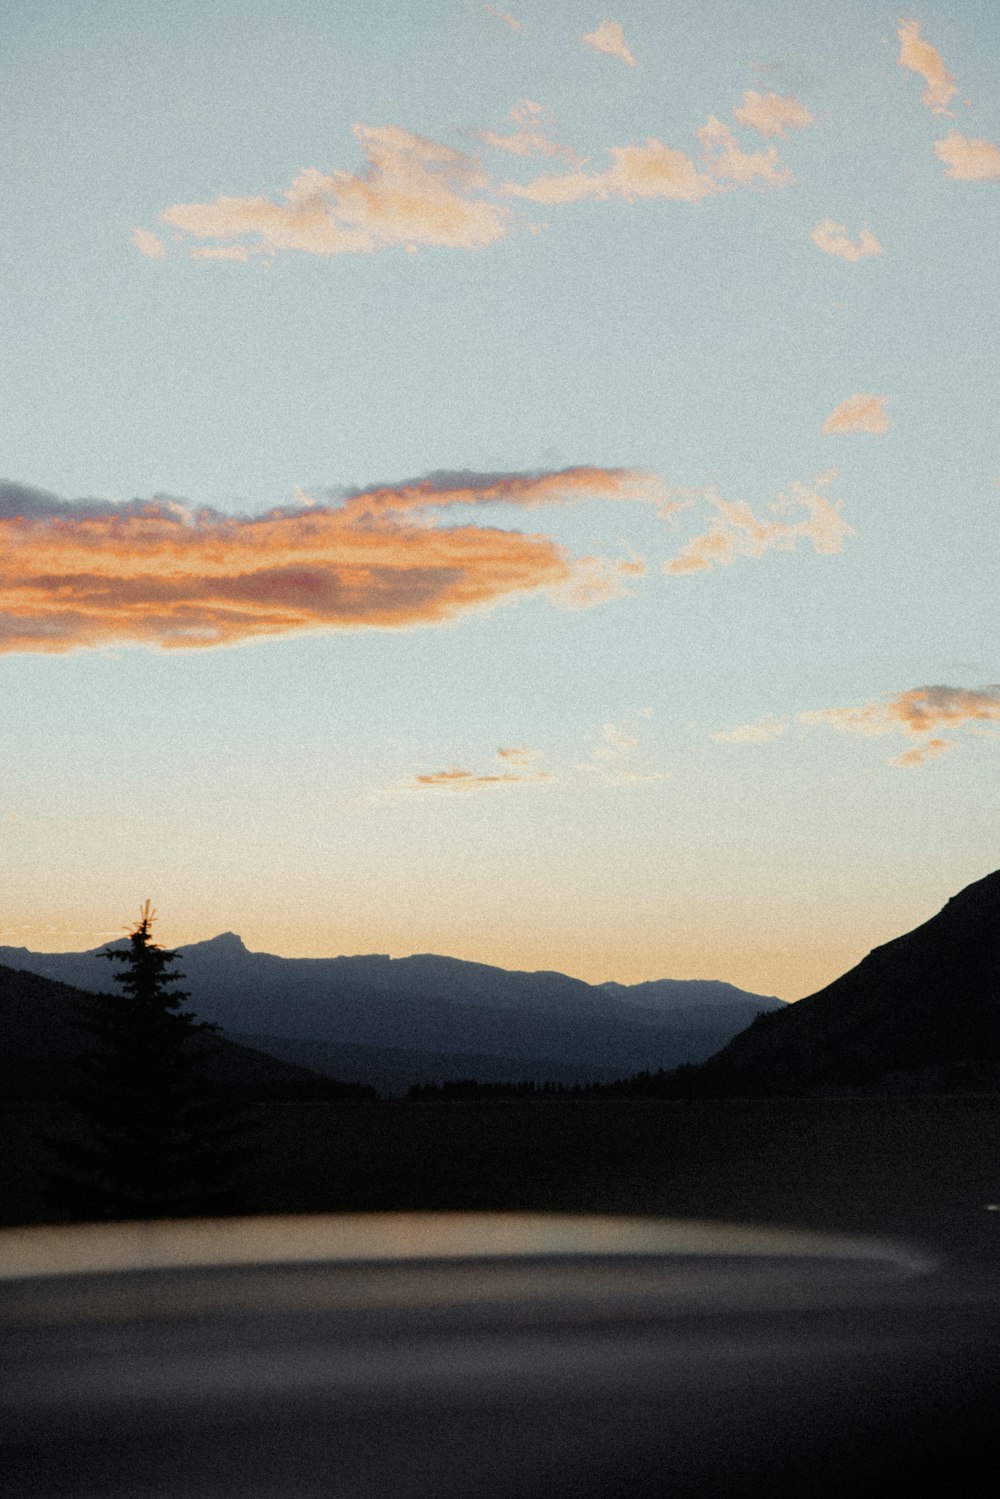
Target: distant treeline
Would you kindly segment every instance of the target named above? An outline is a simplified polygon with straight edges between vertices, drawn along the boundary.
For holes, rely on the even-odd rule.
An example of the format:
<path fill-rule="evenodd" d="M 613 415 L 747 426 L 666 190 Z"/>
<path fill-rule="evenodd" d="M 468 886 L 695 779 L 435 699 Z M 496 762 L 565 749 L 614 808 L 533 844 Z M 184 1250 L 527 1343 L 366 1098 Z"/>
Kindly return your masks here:
<path fill-rule="evenodd" d="M 605 1083 L 564 1084 L 547 1081 L 540 1083 L 530 1080 L 513 1083 L 484 1083 L 472 1078 L 454 1079 L 440 1083 L 414 1084 L 407 1092 L 406 1101 L 419 1103 L 458 1101 L 588 1099 L 662 1099 L 691 1097 L 695 1095 L 694 1079 L 698 1069 L 691 1065 L 683 1065 L 675 1069 L 652 1072 L 644 1070 L 625 1078 Z"/>

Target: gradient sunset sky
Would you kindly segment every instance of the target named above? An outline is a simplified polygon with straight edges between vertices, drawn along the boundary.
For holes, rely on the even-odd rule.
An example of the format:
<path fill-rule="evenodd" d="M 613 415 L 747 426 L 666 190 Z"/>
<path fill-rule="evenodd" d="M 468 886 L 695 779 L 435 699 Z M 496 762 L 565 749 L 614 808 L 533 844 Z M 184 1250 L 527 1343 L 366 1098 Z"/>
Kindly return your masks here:
<path fill-rule="evenodd" d="M 395 0 L 391 2 L 14 0 L 5 10 L 0 100 L 4 290 L 0 298 L 0 943 L 53 951 L 91 947 L 120 932 L 150 896 L 172 947 L 234 929 L 253 947 L 291 955 L 433 952 L 592 979 L 717 978 L 792 1000 L 816 989 L 1000 864 L 1000 611 L 997 600 L 1000 499 L 1000 10 L 994 0 L 942 0 L 908 16 L 869 1 L 619 3 L 610 14 L 577 0 Z"/>

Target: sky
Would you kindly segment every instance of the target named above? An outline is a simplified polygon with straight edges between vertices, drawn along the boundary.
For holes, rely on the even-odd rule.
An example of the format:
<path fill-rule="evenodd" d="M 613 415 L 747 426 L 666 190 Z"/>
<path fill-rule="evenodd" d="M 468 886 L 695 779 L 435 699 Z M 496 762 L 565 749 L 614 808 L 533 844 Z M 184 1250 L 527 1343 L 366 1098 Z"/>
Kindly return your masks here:
<path fill-rule="evenodd" d="M 0 256 L 0 943 L 51 951 L 93 947 L 129 925 L 148 896 L 168 946 L 235 929 L 251 948 L 291 955 L 431 952 L 590 979 L 717 978 L 792 1001 L 819 988 L 999 864 L 1000 612 L 997 607 L 1000 345 L 1000 10 L 986 0 L 940 0 L 906 16 L 867 0 L 613 2 L 402 0 L 363 7 L 326 0 L 10 2 L 0 69 Z"/>

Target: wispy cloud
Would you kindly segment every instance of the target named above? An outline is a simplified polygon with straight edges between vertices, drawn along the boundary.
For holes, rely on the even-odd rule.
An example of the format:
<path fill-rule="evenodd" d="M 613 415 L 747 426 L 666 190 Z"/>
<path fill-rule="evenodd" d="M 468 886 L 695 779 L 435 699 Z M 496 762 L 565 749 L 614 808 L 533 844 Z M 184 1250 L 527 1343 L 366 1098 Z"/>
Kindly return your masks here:
<path fill-rule="evenodd" d="M 523 99 L 509 112 L 508 119 L 519 128 L 506 134 L 489 131 L 479 131 L 479 138 L 491 148 L 504 151 L 517 156 L 526 158 L 536 154 L 551 157 L 562 157 L 574 165 L 581 165 L 581 160 L 571 148 L 551 140 L 543 131 L 551 125 L 552 112 L 540 104 L 529 99 Z"/>
<path fill-rule="evenodd" d="M 945 138 L 935 143 L 934 152 L 945 165 L 945 175 L 953 180 L 966 181 L 991 181 L 1000 179 L 1000 147 L 983 138 L 974 139 L 965 137 L 953 128 Z"/>
<path fill-rule="evenodd" d="M 491 3 L 484 3 L 481 8 L 485 12 L 493 16 L 502 22 L 513 31 L 518 32 L 522 31 L 522 23 L 510 13 Z"/>
<path fill-rule="evenodd" d="M 771 550 L 790 551 L 802 540 L 810 542 L 817 553 L 830 554 L 842 551 L 844 540 L 855 533 L 843 518 L 839 502 L 830 500 L 821 492 L 836 476 L 836 470 L 820 475 L 812 487 L 795 481 L 773 502 L 766 506 L 769 518 L 758 517 L 746 501 L 727 501 L 712 488 L 697 492 L 687 505 L 705 504 L 714 513 L 707 530 L 693 538 L 676 556 L 664 565 L 664 571 L 674 575 L 708 571 L 720 565 L 729 565 L 740 558 L 756 558 Z M 797 512 L 805 512 L 797 519 L 788 519 Z"/>
<path fill-rule="evenodd" d="M 824 253 L 842 258 L 850 262 L 857 262 L 864 258 L 884 254 L 884 249 L 867 225 L 863 226 L 856 242 L 852 240 L 845 226 L 828 217 L 816 225 L 810 235 L 812 242 Z"/>
<path fill-rule="evenodd" d="M 640 746 L 638 729 L 631 730 L 623 724 L 607 723 L 601 726 L 601 735 L 591 752 L 589 763 L 579 767 L 582 772 L 588 772 L 604 785 L 644 785 L 654 781 L 664 781 L 664 771 L 652 769 Z M 636 718 L 649 718 L 640 708 Z"/>
<path fill-rule="evenodd" d="M 145 257 L 151 259 L 165 259 L 166 251 L 163 242 L 156 234 L 138 225 L 132 231 L 130 235 L 130 243 Z"/>
<path fill-rule="evenodd" d="M 914 20 L 900 20 L 897 33 L 900 45 L 897 61 L 899 66 L 915 72 L 924 79 L 926 85 L 920 101 L 936 115 L 947 115 L 952 114 L 948 107 L 957 91 L 955 77 L 945 67 L 940 54 L 934 46 L 924 40 L 920 34 L 920 23 Z"/>
<path fill-rule="evenodd" d="M 780 736 L 788 726 L 787 720 L 777 717 L 773 714 L 768 714 L 755 722 L 738 726 L 728 730 L 714 732 L 711 737 L 714 741 L 722 743 L 739 744 L 762 743 L 770 741 Z"/>
<path fill-rule="evenodd" d="M 839 404 L 824 420 L 821 430 L 824 435 L 864 432 L 875 434 L 886 434 L 889 430 L 889 420 L 885 408 L 887 397 L 864 393 L 856 393 Z"/>
<path fill-rule="evenodd" d="M 498 747 L 497 758 L 508 764 L 523 767 L 528 767 L 533 763 L 535 756 L 534 751 L 524 746 Z"/>
<path fill-rule="evenodd" d="M 939 758 L 951 748 L 951 743 L 939 738 L 935 738 L 921 745 L 912 747 L 888 759 L 887 763 L 895 768 L 911 769 L 921 767 L 928 759 Z"/>
<path fill-rule="evenodd" d="M 327 175 L 312 167 L 299 172 L 279 202 L 262 196 L 242 197 L 221 196 L 209 203 L 174 204 L 160 212 L 160 219 L 194 240 L 212 240 L 225 245 L 236 241 L 247 254 L 273 254 L 287 250 L 317 255 L 368 254 L 394 245 L 414 249 L 431 246 L 481 250 L 507 234 L 509 210 L 481 195 L 491 183 L 477 158 L 395 126 L 355 126 L 353 130 L 367 163 L 361 172 L 335 171 Z"/>
<path fill-rule="evenodd" d="M 614 20 L 604 19 L 593 32 L 582 36 L 583 43 L 593 50 L 619 59 L 631 67 L 636 67 L 636 60 L 626 42 L 622 25 Z"/>
<path fill-rule="evenodd" d="M 9 484 L 0 487 L 0 651 L 60 651 L 127 642 L 178 648 L 219 646 L 257 637 L 328 628 L 387 628 L 440 622 L 541 588 L 558 591 L 588 578 L 594 559 L 574 559 L 550 537 L 449 518 L 449 511 L 491 505 L 526 511 L 590 499 L 662 503 L 663 481 L 637 471 L 581 468 L 530 474 L 439 473 L 393 485 L 379 485 L 320 501 L 308 501 L 249 519 L 204 508 L 194 511 L 173 499 L 66 502 L 43 492 Z"/>
<path fill-rule="evenodd" d="M 733 108 L 732 112 L 737 121 L 767 136 L 784 136 L 789 129 L 801 129 L 815 122 L 813 115 L 801 102 L 792 96 L 783 97 L 771 91 L 763 94 L 748 89 L 744 95 L 742 104 Z"/>
<path fill-rule="evenodd" d="M 937 685 L 909 689 L 891 697 L 854 707 L 843 707 L 799 713 L 798 720 L 805 725 L 827 725 L 841 732 L 881 737 L 897 732 L 921 742 L 903 751 L 887 762 L 899 768 L 916 768 L 928 759 L 942 756 L 953 742 L 936 737 L 937 730 L 969 728 L 972 732 L 986 724 L 1000 724 L 1000 685 L 994 684 L 982 689 L 974 689 Z"/>
<path fill-rule="evenodd" d="M 450 792 L 470 792 L 517 786 L 535 786 L 547 783 L 553 779 L 548 771 L 534 768 L 535 752 L 527 747 L 498 748 L 495 759 L 505 768 L 501 770 L 472 771 L 456 766 L 437 771 L 416 773 L 393 789 L 400 791 L 436 790 Z"/>

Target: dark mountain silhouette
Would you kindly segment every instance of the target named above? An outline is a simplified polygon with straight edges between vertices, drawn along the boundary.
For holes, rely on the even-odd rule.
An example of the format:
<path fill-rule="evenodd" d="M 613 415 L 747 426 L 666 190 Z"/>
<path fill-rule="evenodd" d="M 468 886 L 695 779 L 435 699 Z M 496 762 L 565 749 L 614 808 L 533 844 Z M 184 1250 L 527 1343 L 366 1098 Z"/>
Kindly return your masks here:
<path fill-rule="evenodd" d="M 763 1011 L 784 1008 L 782 1001 L 713 982 L 663 980 L 644 985 L 591 985 L 556 972 L 525 973 L 428 954 L 395 960 L 383 955 L 294 960 L 248 951 L 238 936 L 228 933 L 178 950 L 192 1009 L 202 1018 L 219 1023 L 228 1034 L 288 1041 L 317 1043 L 310 1052 L 297 1051 L 293 1059 L 346 1078 L 369 1078 L 373 1066 L 405 1059 L 384 1057 L 384 1052 L 420 1053 L 406 1081 L 463 1076 L 492 1060 L 495 1081 L 529 1077 L 569 1081 L 620 1076 L 626 1072 L 701 1062 Z M 0 947 L 0 963 L 96 991 L 107 980 L 93 953 L 40 954 Z M 359 1070 L 342 1069 L 345 1048 L 375 1048 L 382 1057 L 353 1058 Z"/>
<path fill-rule="evenodd" d="M 1000 1088 L 1000 869 L 962 890 L 935 916 L 916 929 L 873 950 L 861 963 L 825 988 L 777 1013 L 762 1016 L 686 1080 L 700 1093 L 793 1094 L 871 1087 L 894 1090 Z"/>
<path fill-rule="evenodd" d="M 79 1008 L 90 996 L 82 990 L 34 974 L 0 965 L 0 1034 L 4 1039 L 0 1054 L 0 1100 L 6 1103 L 59 1101 L 74 1092 L 77 1060 L 94 1044 L 78 1026 Z M 336 1086 L 325 1076 L 221 1036 L 209 1037 L 210 1053 L 202 1066 L 206 1080 L 245 1100 L 335 1096 Z"/>

